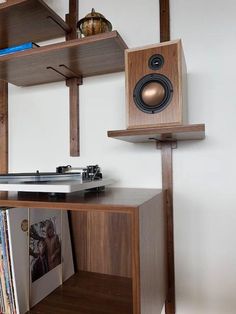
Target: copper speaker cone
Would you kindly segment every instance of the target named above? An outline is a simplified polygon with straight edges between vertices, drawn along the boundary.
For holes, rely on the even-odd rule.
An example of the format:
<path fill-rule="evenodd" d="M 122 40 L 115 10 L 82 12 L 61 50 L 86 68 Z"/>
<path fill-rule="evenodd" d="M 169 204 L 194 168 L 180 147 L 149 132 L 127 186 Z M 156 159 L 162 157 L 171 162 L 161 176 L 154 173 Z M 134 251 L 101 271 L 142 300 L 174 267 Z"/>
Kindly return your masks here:
<path fill-rule="evenodd" d="M 156 82 L 151 82 L 147 84 L 146 85 L 143 89 L 142 88 L 141 95 L 142 99 L 145 104 L 151 107 L 158 106 L 163 100 L 165 96 L 165 90 L 163 86 L 160 83 Z"/>

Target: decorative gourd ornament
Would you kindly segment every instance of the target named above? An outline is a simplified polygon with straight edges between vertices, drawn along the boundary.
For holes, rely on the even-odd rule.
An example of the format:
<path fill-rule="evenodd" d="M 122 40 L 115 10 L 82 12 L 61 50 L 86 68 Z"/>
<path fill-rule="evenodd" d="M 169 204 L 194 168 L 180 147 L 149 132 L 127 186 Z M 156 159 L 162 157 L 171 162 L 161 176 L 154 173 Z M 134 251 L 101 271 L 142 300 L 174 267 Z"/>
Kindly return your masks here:
<path fill-rule="evenodd" d="M 91 12 L 92 13 L 87 14 L 84 18 L 78 21 L 77 26 L 77 27 L 84 36 L 89 36 L 98 34 L 110 31 L 112 31 L 112 24 L 101 14 L 97 12 L 95 12 L 94 7 Z"/>

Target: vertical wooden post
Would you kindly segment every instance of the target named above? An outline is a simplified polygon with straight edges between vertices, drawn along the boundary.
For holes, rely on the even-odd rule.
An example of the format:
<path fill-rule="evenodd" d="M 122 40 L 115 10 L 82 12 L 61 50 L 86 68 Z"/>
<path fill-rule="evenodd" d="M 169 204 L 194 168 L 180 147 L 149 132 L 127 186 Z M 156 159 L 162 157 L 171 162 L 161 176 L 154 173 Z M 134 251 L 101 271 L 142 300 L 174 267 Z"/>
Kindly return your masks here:
<path fill-rule="evenodd" d="M 79 92 L 78 79 L 76 78 L 71 78 L 73 79 L 68 79 L 66 83 L 69 88 L 69 95 L 70 109 L 69 113 L 70 119 L 70 155 L 75 157 L 80 155 L 80 136 L 79 115 Z"/>
<path fill-rule="evenodd" d="M 78 19 L 79 13 L 79 4 L 78 0 L 69 0 L 69 14 L 67 14 L 67 22 L 71 28 L 72 30 L 68 35 L 67 40 L 75 39 L 78 37 L 77 34 L 77 27 L 76 27 Z"/>
<path fill-rule="evenodd" d="M 79 120 L 79 95 L 78 78 L 73 78 L 66 81 L 69 88 L 70 106 L 70 156 L 80 156 L 80 143 Z M 79 13 L 78 15 L 79 5 L 78 0 L 69 0 L 69 14 L 66 15 L 66 20 L 67 24 L 71 27 L 72 31 L 66 35 L 66 40 L 70 40 L 78 38 L 76 25 L 78 20 Z"/>
<path fill-rule="evenodd" d="M 170 15 L 169 4 L 169 0 L 159 0 L 160 12 L 160 41 L 162 42 L 171 40 L 170 39 Z"/>
<path fill-rule="evenodd" d="M 74 78 L 67 80 L 66 84 L 69 88 L 70 110 L 70 156 L 80 156 L 80 137 L 79 114 L 79 85 L 81 84 L 81 80 L 78 80 L 78 78 Z M 66 40 L 72 40 L 78 38 L 77 29 L 77 23 L 79 15 L 79 0 L 69 0 L 69 14 L 66 15 L 66 20 L 67 24 L 71 27 L 72 31 L 66 36 Z M 68 218 L 70 229 L 70 234 L 72 245 L 72 251 L 75 270 L 77 271 L 75 243 L 73 235 L 73 226 L 72 221 L 76 221 L 76 215 L 72 212 L 68 210 Z"/>
<path fill-rule="evenodd" d="M 0 173 L 7 173 L 8 171 L 8 83 L 4 81 L 0 81 Z"/>
<path fill-rule="evenodd" d="M 174 256 L 174 229 L 173 206 L 173 179 L 172 156 L 172 149 L 176 147 L 176 143 L 164 141 L 161 143 L 162 165 L 162 186 L 164 193 L 164 206 L 166 218 L 166 230 L 167 252 L 167 278 L 166 297 L 165 310 L 166 314 L 175 314 L 175 279 Z M 160 42 L 170 41 L 170 11 L 169 0 L 159 0 L 160 12 Z"/>
<path fill-rule="evenodd" d="M 162 186 L 164 193 L 164 207 L 166 219 L 166 226 L 167 260 L 167 276 L 166 299 L 165 308 L 166 314 L 175 314 L 175 280 L 174 257 L 174 236 L 173 213 L 173 179 L 172 156 L 172 149 L 176 147 L 176 142 L 171 142 L 165 141 L 161 143 L 162 167 Z"/>

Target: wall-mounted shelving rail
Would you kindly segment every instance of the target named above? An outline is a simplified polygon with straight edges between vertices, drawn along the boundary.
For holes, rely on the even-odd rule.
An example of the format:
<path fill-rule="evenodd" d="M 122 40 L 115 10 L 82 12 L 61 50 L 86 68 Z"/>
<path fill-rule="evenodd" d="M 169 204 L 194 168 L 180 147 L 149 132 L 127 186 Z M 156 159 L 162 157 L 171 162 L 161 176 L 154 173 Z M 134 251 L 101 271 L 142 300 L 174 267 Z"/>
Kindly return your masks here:
<path fill-rule="evenodd" d="M 0 5 L 0 29 L 1 39 L 0 48 L 4 48 L 10 46 L 19 44 L 30 41 L 35 42 L 44 41 L 65 36 L 67 42 L 62 42 L 3 56 L 0 57 L 0 80 L 20 86 L 29 86 L 53 82 L 65 81 L 70 90 L 70 152 L 71 156 L 79 156 L 79 94 L 78 85 L 81 85 L 83 77 L 124 71 L 124 51 L 127 47 L 119 34 L 115 31 L 85 38 L 78 39 L 76 25 L 78 18 L 78 0 L 70 0 L 69 5 L 69 14 L 66 15 L 66 22 L 60 17 L 42 0 L 12 0 Z"/>

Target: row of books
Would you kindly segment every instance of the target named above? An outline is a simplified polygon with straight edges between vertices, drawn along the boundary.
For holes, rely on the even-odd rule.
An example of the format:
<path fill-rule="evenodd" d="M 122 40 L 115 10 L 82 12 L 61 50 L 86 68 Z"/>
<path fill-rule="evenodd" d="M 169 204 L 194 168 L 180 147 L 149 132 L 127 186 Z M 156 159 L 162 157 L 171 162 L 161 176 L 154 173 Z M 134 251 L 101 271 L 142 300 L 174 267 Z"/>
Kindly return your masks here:
<path fill-rule="evenodd" d="M 0 49 L 0 56 L 2 56 L 18 52 L 31 49 L 36 47 L 40 47 L 38 45 L 32 42 L 28 42 L 26 43 L 22 43 L 24 44 L 9 47 L 2 49 Z"/>
<path fill-rule="evenodd" d="M 37 209 L 12 208 L 7 210 L 3 209 L 0 212 L 0 254 L 1 258 L 0 263 L 0 313 L 9 314 L 23 314 L 29 311 L 35 305 L 48 295 L 70 277 L 74 274 L 74 270 L 70 236 L 67 212 L 55 210 Z"/>

